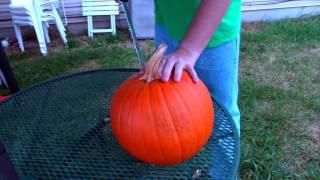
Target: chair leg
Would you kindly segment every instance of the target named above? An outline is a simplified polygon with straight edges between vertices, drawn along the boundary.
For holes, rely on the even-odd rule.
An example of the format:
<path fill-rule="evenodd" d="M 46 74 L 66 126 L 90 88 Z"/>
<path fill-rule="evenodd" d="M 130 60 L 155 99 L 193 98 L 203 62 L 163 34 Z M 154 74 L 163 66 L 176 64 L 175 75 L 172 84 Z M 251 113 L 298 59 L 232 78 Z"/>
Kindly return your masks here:
<path fill-rule="evenodd" d="M 22 52 L 24 52 L 24 48 L 22 35 L 20 27 L 16 24 L 13 24 L 15 31 L 16 37 L 18 41 L 19 46 Z"/>
<path fill-rule="evenodd" d="M 57 21 L 56 24 L 56 26 L 64 43 L 65 44 L 67 44 L 66 34 L 60 24 L 59 25 Z"/>
<path fill-rule="evenodd" d="M 33 6 L 33 8 L 30 12 L 30 16 L 32 20 L 32 24 L 36 33 L 36 34 L 38 41 L 40 49 L 41 54 L 46 55 L 47 55 L 47 48 L 45 40 L 45 36 L 44 34 L 43 27 L 40 15 L 38 9 L 34 8 L 38 6 Z M 33 1 L 33 3 L 37 2 L 38 1 Z"/>
<path fill-rule="evenodd" d="M 48 31 L 49 25 L 47 22 L 42 22 L 42 26 L 45 38 L 46 42 L 49 43 L 51 42 Z"/>
<path fill-rule="evenodd" d="M 88 16 L 87 18 L 88 24 L 88 37 L 91 38 L 93 37 L 93 27 L 92 16 Z"/>
<path fill-rule="evenodd" d="M 90 30 L 90 20 L 88 19 L 90 19 L 88 15 L 87 17 L 87 25 L 88 37 L 90 38 L 91 31 Z"/>
<path fill-rule="evenodd" d="M 110 16 L 111 20 L 110 18 L 112 33 L 112 35 L 116 35 L 116 28 L 115 15 L 112 15 Z"/>
<path fill-rule="evenodd" d="M 45 39 L 42 27 L 40 25 L 42 24 L 34 23 L 34 28 L 36 32 L 37 37 L 40 48 L 40 50 L 43 55 L 47 55 L 47 47 L 45 41 Z"/>
<path fill-rule="evenodd" d="M 91 36 L 93 39 L 94 29 L 93 20 L 93 16 L 90 16 L 90 20 L 91 30 Z"/>
<path fill-rule="evenodd" d="M 55 21 L 56 26 L 64 43 L 65 44 L 67 44 L 66 34 L 65 32 L 66 30 L 64 26 L 62 21 L 61 20 L 59 15 L 55 8 L 53 7 L 52 11 L 54 15 Z"/>
<path fill-rule="evenodd" d="M 55 20 L 58 25 L 59 23 L 60 28 L 64 31 L 66 31 L 66 30 L 61 19 L 59 14 L 57 10 L 53 4 L 51 6 L 53 15 L 54 15 Z"/>

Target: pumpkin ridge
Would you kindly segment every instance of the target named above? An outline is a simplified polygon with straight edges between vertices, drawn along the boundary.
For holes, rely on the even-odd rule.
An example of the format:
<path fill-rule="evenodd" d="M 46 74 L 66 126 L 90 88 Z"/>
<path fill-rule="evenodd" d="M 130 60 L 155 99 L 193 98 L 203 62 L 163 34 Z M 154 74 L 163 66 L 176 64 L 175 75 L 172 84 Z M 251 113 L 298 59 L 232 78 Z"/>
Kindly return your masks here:
<path fill-rule="evenodd" d="M 166 110 L 167 110 L 170 115 L 170 119 L 172 123 L 175 130 L 175 134 L 178 140 L 180 147 L 179 145 L 180 149 L 179 147 L 181 153 L 180 156 L 180 161 L 182 161 L 184 156 L 184 152 L 182 148 L 183 148 L 182 145 L 181 137 L 180 137 L 175 124 L 173 119 L 172 118 L 171 114 L 172 116 L 172 114 L 167 105 L 167 102 L 165 101 L 163 101 L 165 105 Z M 159 86 L 160 91 L 159 91 L 162 96 L 162 97 L 166 98 L 166 96 L 165 96 L 161 87 L 161 83 Z"/>
<path fill-rule="evenodd" d="M 214 121 L 213 124 L 212 128 L 204 126 L 201 127 L 204 127 L 204 133 L 205 131 L 204 136 L 205 137 L 210 131 L 212 133 L 214 126 Z M 190 92 L 189 88 L 185 88 L 185 91 L 186 89 L 189 93 L 189 95 L 195 97 L 194 99 L 199 99 L 197 98 L 196 98 L 192 92 Z M 202 86 L 205 86 L 206 89 L 207 87 L 201 82 L 199 82 L 197 83 L 201 83 Z M 188 86 L 189 86 L 189 84 L 185 84 Z M 208 95 L 211 97 L 211 94 Z M 214 119 L 214 115 L 213 113 L 213 117 Z M 202 122 L 203 124 L 203 119 Z M 213 105 L 212 106 L 213 108 Z"/>
<path fill-rule="evenodd" d="M 118 126 L 114 126 L 117 127 L 118 127 L 118 135 L 120 139 L 124 139 L 122 138 L 123 136 L 123 130 L 121 129 L 124 129 L 120 127 L 122 127 L 122 123 L 124 123 L 122 121 L 123 117 L 122 119 L 124 108 L 122 107 L 126 107 L 125 106 L 127 102 L 128 101 L 124 101 L 124 105 L 119 107 L 118 113 L 115 119 L 116 119 L 117 122 L 118 120 Z M 129 93 L 126 93 L 124 96 L 119 98 L 119 96 L 116 96 L 118 102 L 119 101 L 123 99 L 126 99 L 131 96 L 130 95 Z M 114 99 L 113 101 L 115 101 Z M 111 120 L 112 122 L 112 119 Z"/>
<path fill-rule="evenodd" d="M 152 105 L 151 104 L 153 103 L 150 103 L 152 98 L 151 99 L 151 94 L 150 92 L 152 91 L 146 91 L 149 93 L 148 96 L 149 94 L 148 98 L 147 98 L 150 105 L 148 109 L 151 115 L 150 114 L 150 118 L 152 122 L 153 128 L 155 129 L 155 133 L 157 137 L 157 144 L 161 154 L 161 159 L 164 161 L 165 160 L 165 156 L 163 152 L 163 147 L 162 149 L 161 144 L 159 140 L 159 134 L 155 125 L 155 121 L 153 117 Z M 152 86 L 145 86 L 145 88 L 149 88 Z M 147 83 L 146 83 L 147 85 L 149 84 Z"/>
<path fill-rule="evenodd" d="M 123 114 L 126 114 L 122 112 L 124 112 L 126 108 L 125 107 L 129 106 L 130 108 L 130 100 L 133 95 L 136 95 L 134 94 L 128 93 L 124 93 L 127 95 L 124 96 L 122 100 L 123 100 L 123 106 L 120 106 L 120 110 L 119 111 L 120 117 L 118 121 L 119 121 L 119 136 L 122 137 L 121 139 L 126 139 L 128 138 L 122 138 L 125 137 L 123 134 L 126 134 L 125 130 L 122 128 L 120 127 L 123 127 L 123 120 L 121 119 L 126 119 L 126 117 L 123 118 Z M 134 92 L 134 90 L 136 86 L 131 86 L 131 88 L 130 89 L 126 89 L 124 92 L 130 91 L 128 92 Z M 132 122 L 132 116 L 129 116 L 127 121 L 131 120 Z M 132 144 L 127 142 L 124 144 L 130 144 L 128 145 Z M 128 125 L 130 123 L 129 121 Z"/>
<path fill-rule="evenodd" d="M 211 127 L 207 127 L 206 129 L 206 132 L 203 132 L 203 137 L 205 137 L 206 136 L 208 131 L 210 132 Z M 198 98 L 191 92 L 190 92 L 189 88 L 186 88 L 186 91 L 188 91 L 189 95 L 195 98 Z M 208 88 L 201 82 L 197 82 L 202 84 L 200 85 L 203 86 L 205 87 L 203 88 Z M 204 126 L 205 123 L 203 119 L 201 120 L 203 121 L 201 121 L 203 125 L 204 128 L 205 127 L 207 126 Z M 202 88 L 198 88 L 202 90 L 200 91 L 203 91 Z M 205 106 L 205 108 L 210 108 L 206 106 Z M 210 99 L 211 97 L 211 95 L 209 94 Z M 200 94 L 204 93 L 202 92 L 203 93 L 198 93 Z M 214 118 L 214 117 L 215 116 L 211 117 Z M 212 107 L 213 109 L 213 104 Z M 189 86 L 188 84 L 187 86 Z"/>
<path fill-rule="evenodd" d="M 174 91 L 177 95 L 178 96 L 179 96 L 180 101 L 182 101 L 183 106 L 186 112 L 189 112 L 188 106 L 187 108 L 185 105 L 184 97 L 183 99 L 182 97 L 179 93 L 179 92 L 174 85 L 171 85 L 172 89 L 174 89 Z M 193 133 L 193 134 L 196 138 L 197 142 L 196 145 L 197 143 L 197 149 L 199 149 L 201 145 L 200 144 L 199 139 L 197 135 L 197 134 L 201 134 L 198 132 L 197 132 L 196 128 L 192 127 L 191 126 Z M 193 119 L 193 115 L 191 115 L 192 117 Z M 203 122 L 202 123 L 203 125 Z"/>
<path fill-rule="evenodd" d="M 131 118 L 127 120 L 130 122 L 128 122 L 128 126 L 130 127 L 128 131 L 128 133 L 130 137 L 135 137 L 132 139 L 135 139 L 133 144 L 134 147 L 135 145 L 136 139 L 139 139 L 141 140 L 142 144 L 146 144 L 143 139 L 145 138 L 141 138 L 142 136 L 140 132 L 140 138 L 138 136 L 139 133 L 133 132 L 133 129 L 136 129 L 134 128 L 132 128 L 135 123 L 133 122 L 135 118 L 134 119 L 135 115 L 135 111 L 128 111 L 131 113 L 127 116 Z M 132 99 L 137 99 L 141 94 L 143 90 L 142 88 L 140 89 L 138 89 L 136 94 L 131 94 L 133 95 L 129 98 Z M 134 103 L 137 101 L 129 101 L 131 102 L 129 107 L 137 107 L 137 111 L 139 112 L 138 110 L 140 106 L 138 106 Z M 145 150 L 144 145 L 142 148 L 140 147 L 142 150 L 143 151 Z M 138 143 L 139 145 L 139 142 Z"/>
<path fill-rule="evenodd" d="M 124 102 L 123 101 L 122 112 L 119 114 L 126 114 L 124 113 L 123 112 L 126 108 L 128 105 L 130 108 L 130 100 L 129 100 L 132 95 L 131 93 L 128 97 L 123 100 Z M 128 119 L 125 121 L 129 121 L 128 125 L 129 124 L 131 119 L 131 122 L 133 118 L 132 117 L 130 114 L 127 114 L 127 117 L 122 118 L 118 121 L 121 121 L 119 122 L 120 126 L 120 128 L 122 124 L 123 127 L 123 121 L 120 120 L 122 119 Z M 120 133 L 122 137 L 122 138 L 123 139 L 127 139 L 128 138 L 123 138 L 124 137 L 126 137 L 122 134 L 126 134 L 127 129 L 122 128 L 120 129 Z M 131 144 L 129 141 L 128 141 L 126 141 L 125 144 L 129 145 L 130 148 Z M 129 132 L 133 133 L 130 131 L 129 131 Z M 127 127 L 126 125 L 125 127 Z M 132 115 L 132 112 L 131 113 Z"/>
<path fill-rule="evenodd" d="M 185 83 L 185 87 L 184 90 L 188 92 L 188 95 L 192 97 L 194 100 L 198 100 L 199 98 L 196 97 L 193 92 L 191 92 L 189 88 L 190 86 L 190 84 L 189 83 Z M 202 128 L 201 134 L 202 132 L 202 137 L 206 137 L 207 133 L 207 128 Z M 205 127 L 206 122 L 205 124 L 204 119 L 202 119 L 201 124 L 202 122 L 202 126 L 200 127 Z M 201 83 L 203 82 L 199 82 L 197 83 Z M 201 143 L 200 146 L 202 146 Z"/>

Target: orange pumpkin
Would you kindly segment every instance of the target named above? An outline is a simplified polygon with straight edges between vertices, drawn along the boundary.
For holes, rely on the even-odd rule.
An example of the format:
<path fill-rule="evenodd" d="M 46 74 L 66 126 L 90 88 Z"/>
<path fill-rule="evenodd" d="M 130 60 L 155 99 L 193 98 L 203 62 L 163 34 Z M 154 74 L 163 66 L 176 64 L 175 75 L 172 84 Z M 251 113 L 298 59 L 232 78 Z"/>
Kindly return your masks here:
<path fill-rule="evenodd" d="M 112 102 L 110 118 L 111 118 L 111 127 L 116 138 L 122 147 L 132 155 L 141 160 L 149 163 L 163 165 L 171 165 L 180 163 L 190 158 L 198 152 L 206 143 L 212 132 L 213 126 L 213 106 L 210 95 L 206 87 L 202 82 L 194 83 L 187 72 L 183 72 L 181 81 L 177 83 L 172 80 L 165 82 L 155 79 L 155 72 L 166 48 L 164 44 L 157 50 L 146 65 L 144 76 L 140 73 L 135 74 L 122 83 L 114 95 Z"/>

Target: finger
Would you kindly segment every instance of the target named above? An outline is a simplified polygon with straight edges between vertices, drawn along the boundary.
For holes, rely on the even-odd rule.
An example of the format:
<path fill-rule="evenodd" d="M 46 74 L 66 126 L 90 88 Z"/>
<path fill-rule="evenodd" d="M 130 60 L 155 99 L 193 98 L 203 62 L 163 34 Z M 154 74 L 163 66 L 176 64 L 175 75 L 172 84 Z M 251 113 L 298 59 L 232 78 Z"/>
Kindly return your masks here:
<path fill-rule="evenodd" d="M 170 78 L 171 73 L 173 69 L 175 62 L 175 61 L 168 59 L 167 59 L 163 69 L 162 78 L 163 81 L 167 82 Z"/>
<path fill-rule="evenodd" d="M 176 65 L 175 63 L 174 72 L 174 79 L 177 83 L 178 82 L 181 80 L 182 73 L 184 66 L 184 64 L 182 63 L 177 63 Z"/>
<path fill-rule="evenodd" d="M 198 75 L 197 74 L 193 67 L 189 66 L 186 68 L 188 72 L 192 78 L 193 82 L 196 83 L 199 81 Z"/>
<path fill-rule="evenodd" d="M 160 79 L 161 78 L 162 78 L 163 73 L 163 69 L 166 62 L 166 57 L 165 56 L 161 59 L 156 75 L 158 76 L 156 77 Z"/>

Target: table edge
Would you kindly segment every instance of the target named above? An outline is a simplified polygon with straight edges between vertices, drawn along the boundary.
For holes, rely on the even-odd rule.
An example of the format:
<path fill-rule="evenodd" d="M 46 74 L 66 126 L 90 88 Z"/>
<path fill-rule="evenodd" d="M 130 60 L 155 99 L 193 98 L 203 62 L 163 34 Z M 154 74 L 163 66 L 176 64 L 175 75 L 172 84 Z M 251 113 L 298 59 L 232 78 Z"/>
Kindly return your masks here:
<path fill-rule="evenodd" d="M 228 179 L 237 179 L 239 168 L 241 156 L 240 145 L 240 135 L 237 129 L 234 121 L 231 115 L 222 104 L 223 103 L 219 102 L 215 96 L 211 95 L 211 96 L 215 103 L 219 105 L 223 110 L 228 117 L 229 120 L 232 127 L 235 131 L 234 130 L 235 146 L 235 153 L 234 157 L 238 157 L 233 163 L 232 167 L 233 173 L 231 176 L 230 174 Z"/>

